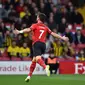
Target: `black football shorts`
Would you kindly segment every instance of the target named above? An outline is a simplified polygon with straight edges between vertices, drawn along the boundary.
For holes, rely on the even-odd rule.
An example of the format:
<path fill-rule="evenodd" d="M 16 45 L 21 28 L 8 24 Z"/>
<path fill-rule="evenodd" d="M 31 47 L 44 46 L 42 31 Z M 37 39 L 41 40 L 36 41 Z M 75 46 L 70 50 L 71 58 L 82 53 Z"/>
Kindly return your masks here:
<path fill-rule="evenodd" d="M 31 56 L 32 54 L 31 58 L 32 57 L 40 56 L 45 53 L 46 46 L 45 43 L 38 41 L 34 43 L 32 47 L 32 53 Z"/>

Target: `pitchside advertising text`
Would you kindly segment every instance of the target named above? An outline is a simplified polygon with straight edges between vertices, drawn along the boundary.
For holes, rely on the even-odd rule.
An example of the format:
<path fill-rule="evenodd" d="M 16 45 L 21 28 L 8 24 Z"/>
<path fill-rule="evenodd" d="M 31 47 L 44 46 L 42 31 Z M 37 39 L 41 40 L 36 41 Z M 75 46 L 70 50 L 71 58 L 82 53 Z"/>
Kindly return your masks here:
<path fill-rule="evenodd" d="M 7 75 L 11 74 L 9 75 L 14 74 L 21 74 L 19 75 L 24 74 L 28 74 L 31 62 L 26 61 L 28 62 L 22 61 L 18 61 L 20 62 L 14 61 L 4 61 L 2 62 L 1 60 L 0 65 L 0 75 L 2 75 L 9 74 Z M 85 74 L 85 62 L 79 62 L 69 61 L 71 62 L 66 61 L 62 61 L 61 63 L 60 61 L 59 73 L 62 74 Z M 45 74 L 45 73 L 44 69 L 37 64 L 36 68 L 34 72 L 34 74 Z"/>

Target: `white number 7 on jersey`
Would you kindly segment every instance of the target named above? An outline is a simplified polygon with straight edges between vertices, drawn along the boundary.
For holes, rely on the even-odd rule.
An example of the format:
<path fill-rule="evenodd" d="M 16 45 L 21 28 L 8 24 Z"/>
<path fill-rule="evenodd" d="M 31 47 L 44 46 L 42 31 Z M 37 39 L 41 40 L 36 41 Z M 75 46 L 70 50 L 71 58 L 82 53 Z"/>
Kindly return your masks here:
<path fill-rule="evenodd" d="M 40 34 L 39 39 L 41 38 L 44 32 L 44 30 L 40 30 Z"/>

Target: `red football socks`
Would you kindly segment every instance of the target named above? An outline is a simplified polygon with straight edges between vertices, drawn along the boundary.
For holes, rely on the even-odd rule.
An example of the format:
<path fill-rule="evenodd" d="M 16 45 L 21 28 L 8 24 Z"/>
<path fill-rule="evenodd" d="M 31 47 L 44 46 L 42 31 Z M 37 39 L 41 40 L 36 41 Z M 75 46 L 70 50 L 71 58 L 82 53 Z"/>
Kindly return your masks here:
<path fill-rule="evenodd" d="M 41 59 L 43 58 L 39 59 L 38 59 L 37 63 L 45 69 L 46 67 L 46 66 L 43 60 Z"/>
<path fill-rule="evenodd" d="M 30 71 L 28 75 L 29 76 L 31 77 L 34 70 L 36 66 L 36 62 L 33 62 L 33 60 L 30 67 Z"/>

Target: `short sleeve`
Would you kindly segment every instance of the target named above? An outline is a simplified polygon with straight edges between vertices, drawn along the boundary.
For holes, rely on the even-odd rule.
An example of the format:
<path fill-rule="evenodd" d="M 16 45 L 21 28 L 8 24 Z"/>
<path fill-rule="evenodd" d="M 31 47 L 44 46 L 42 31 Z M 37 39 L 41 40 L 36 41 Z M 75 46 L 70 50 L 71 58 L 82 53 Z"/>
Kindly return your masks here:
<path fill-rule="evenodd" d="M 52 32 L 48 27 L 47 30 L 50 35 Z"/>
<path fill-rule="evenodd" d="M 36 26 L 36 24 L 32 24 L 30 28 L 33 30 L 35 30 Z"/>

